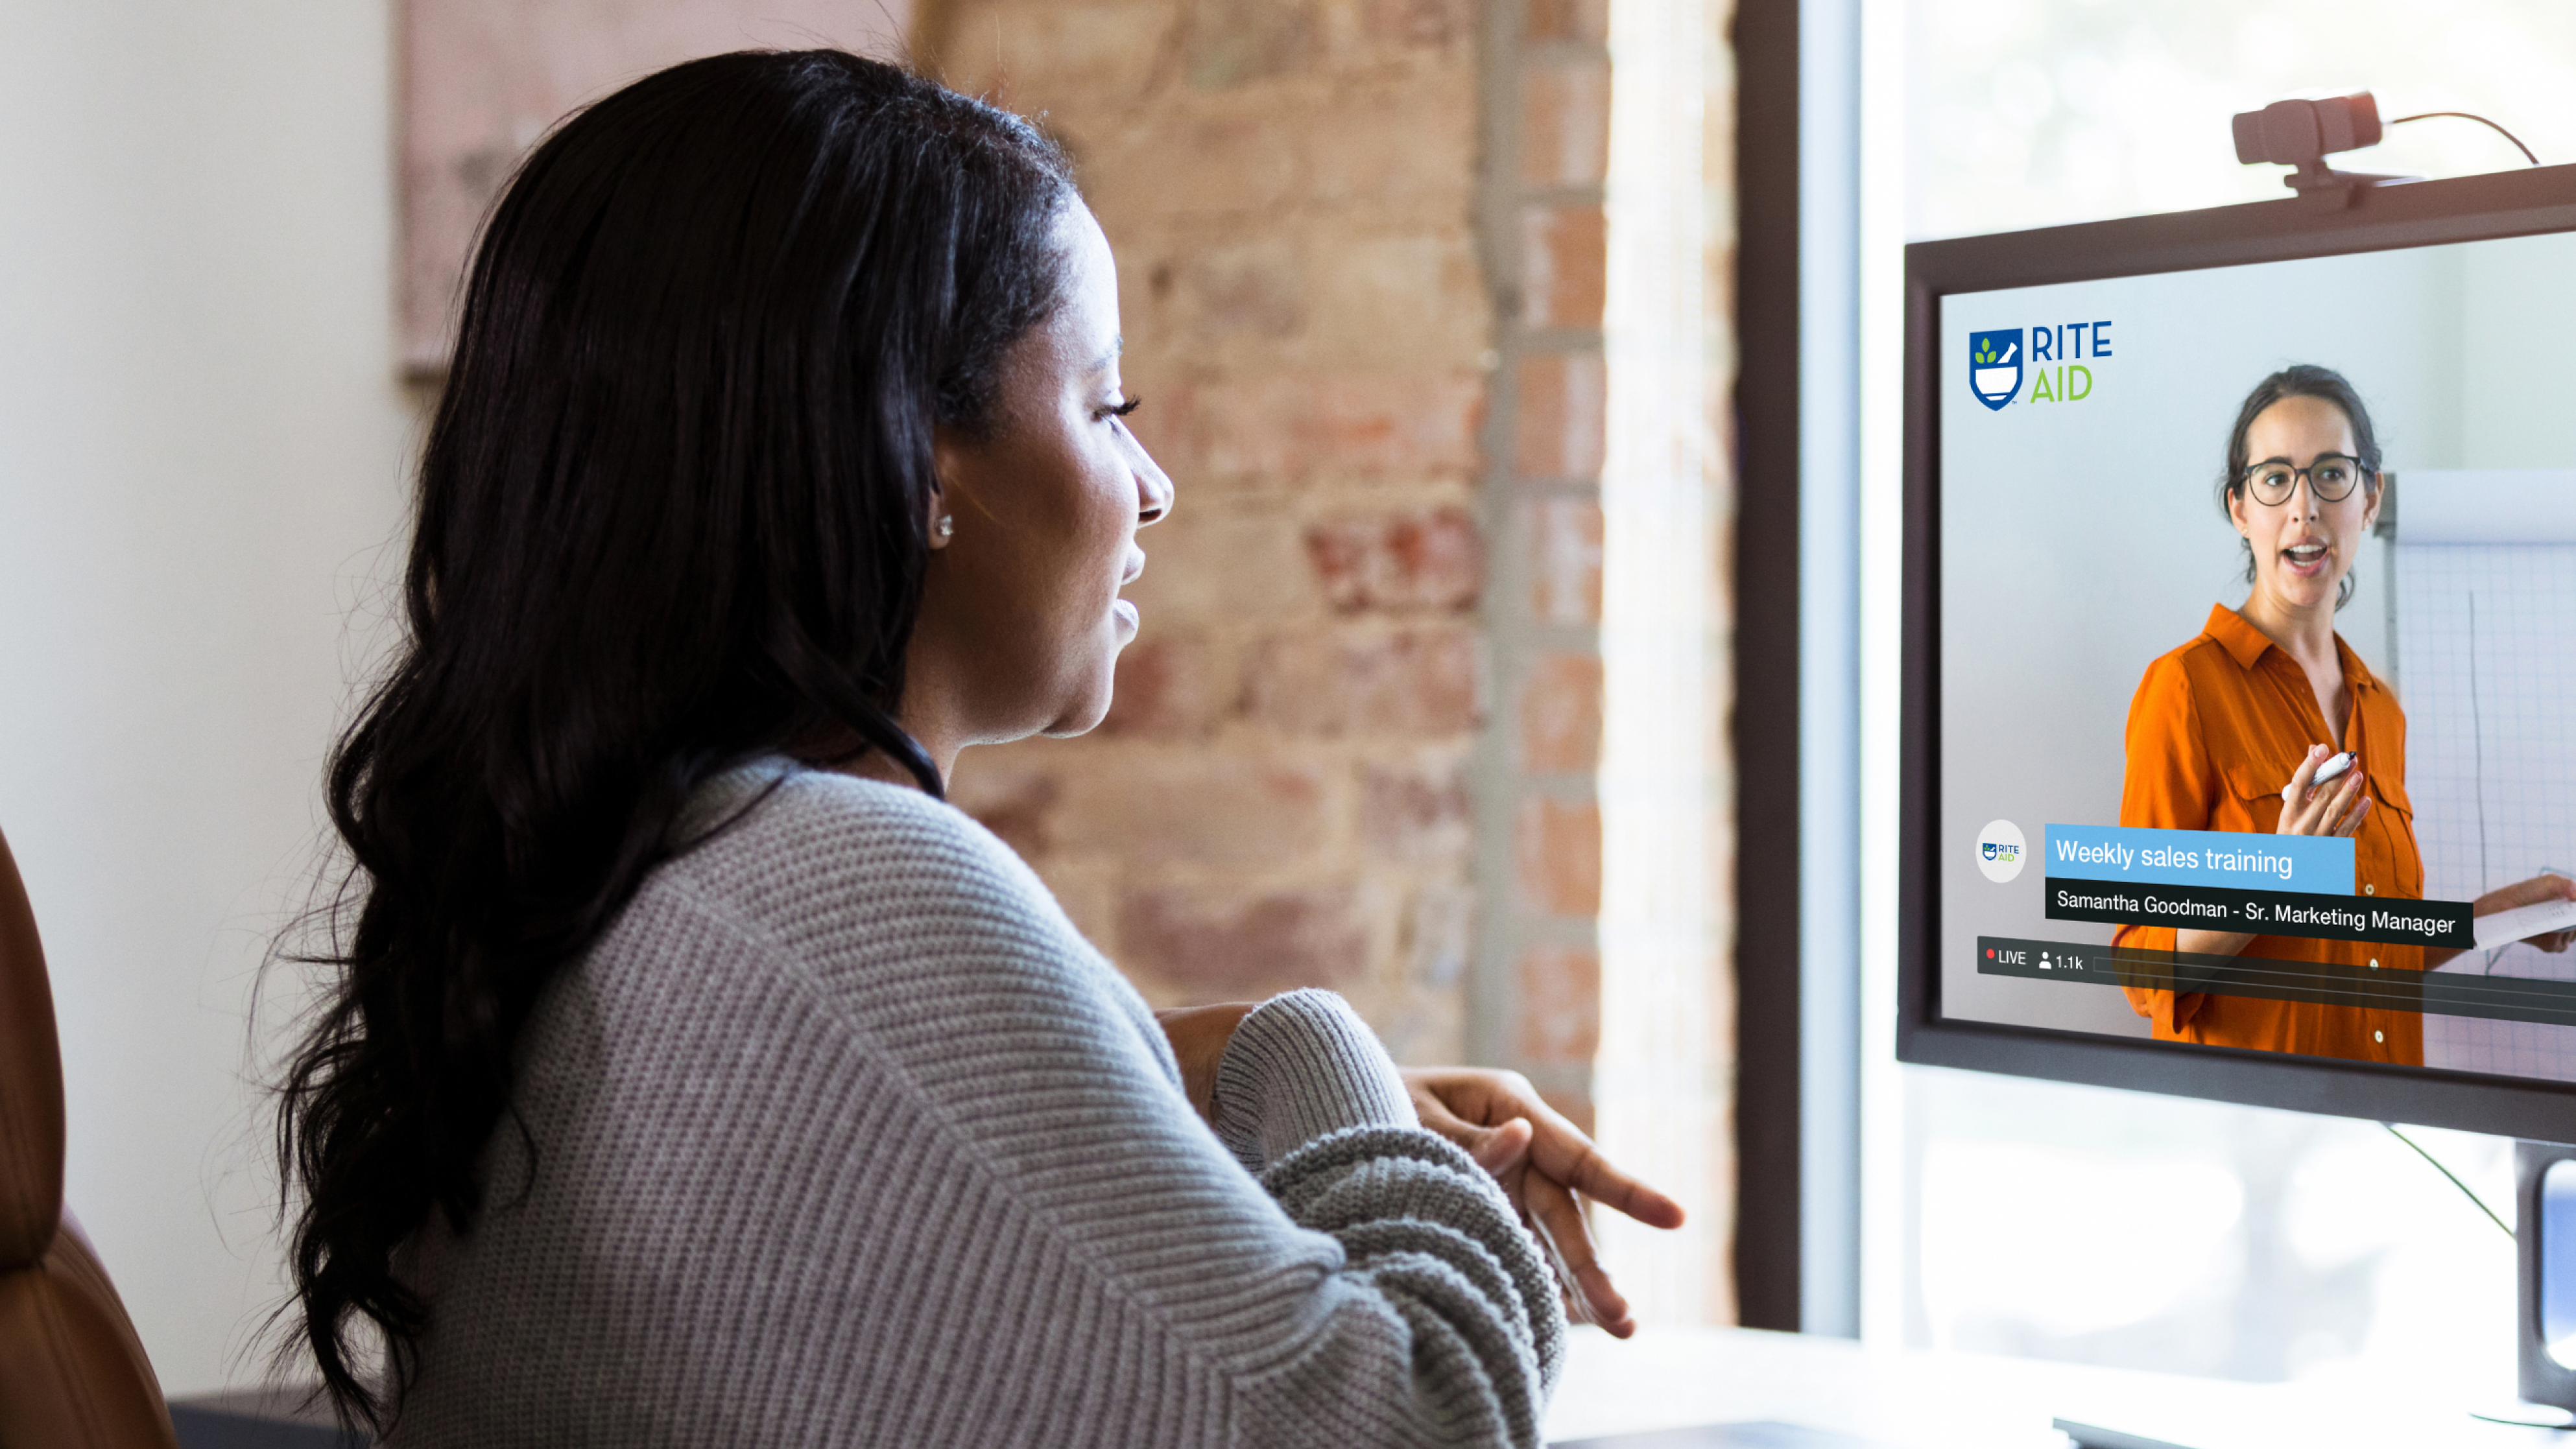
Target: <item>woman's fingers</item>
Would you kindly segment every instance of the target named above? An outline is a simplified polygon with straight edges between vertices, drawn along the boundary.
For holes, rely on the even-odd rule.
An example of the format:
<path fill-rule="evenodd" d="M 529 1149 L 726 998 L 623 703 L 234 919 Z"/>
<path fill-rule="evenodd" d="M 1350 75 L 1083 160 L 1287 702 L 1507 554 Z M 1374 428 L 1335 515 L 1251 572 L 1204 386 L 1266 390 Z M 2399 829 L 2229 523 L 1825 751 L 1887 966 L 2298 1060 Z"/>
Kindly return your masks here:
<path fill-rule="evenodd" d="M 1512 1094 L 1517 1115 L 1528 1117 L 1534 1130 L 1530 1148 L 1531 1165 L 1550 1179 L 1633 1218 L 1660 1228 L 1676 1228 L 1683 1222 L 1684 1209 L 1671 1198 L 1612 1164 L 1578 1126 L 1533 1094 Z"/>
<path fill-rule="evenodd" d="M 2576 899 L 2576 879 L 2552 872 L 2534 877 L 2494 893 L 2495 909 L 2507 909 L 2559 900 Z M 2527 938 L 2527 943 L 2541 951 L 2552 954 L 2563 953 L 2576 943 L 2576 931 L 2563 931 Z"/>
<path fill-rule="evenodd" d="M 1498 1174 L 1526 1152 L 1527 1126 L 1524 1122 L 1516 1144 L 1506 1143 L 1507 1152 L 1495 1150 L 1492 1145 L 1501 1137 L 1501 1130 L 1459 1117 L 1442 1097 L 1424 1081 L 1408 1079 L 1408 1088 L 1421 1125 L 1467 1151 L 1487 1172 Z"/>
<path fill-rule="evenodd" d="M 2326 746 L 2313 746 L 2283 790 L 2284 807 L 2275 833 L 2299 835 L 2350 835 L 2356 833 L 2370 808 L 2365 790 L 2366 776 L 2356 767 L 2337 782 L 2331 781 L 2321 788 L 2310 784 L 2316 771 L 2323 763 Z"/>
<path fill-rule="evenodd" d="M 2312 745 L 2282 791 L 2286 811 L 2300 808 L 2308 803 L 2315 773 L 2321 766 L 2325 757 L 2322 753 L 2324 747 Z"/>
<path fill-rule="evenodd" d="M 1487 1142 L 1486 1132 L 1504 1130 L 1515 1120 L 1527 1123 L 1526 1160 L 1531 1167 L 1556 1183 L 1657 1228 L 1679 1227 L 1685 1212 L 1676 1201 L 1610 1163 L 1581 1129 L 1546 1103 L 1518 1074 L 1478 1069 L 1418 1069 L 1405 1072 L 1408 1089 L 1424 1125 L 1477 1154 Z"/>
<path fill-rule="evenodd" d="M 2283 807 L 2276 833 L 2289 834 L 2312 834 L 2321 806 L 2312 787 L 2313 777 L 2321 762 L 2317 747 L 2312 746 L 2282 790 Z"/>
<path fill-rule="evenodd" d="M 1515 1118 L 1493 1129 L 1481 1129 L 1484 1134 L 1481 1141 L 1468 1149 L 1480 1167 L 1498 1178 L 1526 1161 L 1534 1130 L 1526 1119 Z"/>
<path fill-rule="evenodd" d="M 1579 1322 L 1593 1323 L 1618 1338 L 1630 1337 L 1636 1328 L 1628 1305 L 1603 1267 L 1578 1195 L 1547 1177 L 1532 1174 L 1524 1186 L 1524 1205 L 1565 1289 L 1569 1308 Z"/>
<path fill-rule="evenodd" d="M 1612 1164 L 1589 1138 L 1570 1122 L 1552 1113 L 1554 1123 L 1539 1123 L 1531 1145 L 1531 1161 L 1538 1171 L 1556 1182 L 1649 1225 L 1669 1229 L 1681 1226 L 1685 1211 L 1677 1201 Z"/>

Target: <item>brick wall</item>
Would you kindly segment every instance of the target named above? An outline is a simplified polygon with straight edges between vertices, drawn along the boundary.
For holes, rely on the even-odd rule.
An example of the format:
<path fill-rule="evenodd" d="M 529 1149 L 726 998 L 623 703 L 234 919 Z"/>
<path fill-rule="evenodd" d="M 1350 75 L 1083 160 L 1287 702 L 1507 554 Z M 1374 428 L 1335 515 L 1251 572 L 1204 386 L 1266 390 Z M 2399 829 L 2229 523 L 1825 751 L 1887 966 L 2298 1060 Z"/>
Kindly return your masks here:
<path fill-rule="evenodd" d="M 916 49 L 951 84 L 1037 116 L 1066 143 L 1120 261 L 1129 387 L 1146 400 L 1135 427 L 1178 483 L 1175 517 L 1143 535 L 1142 634 L 1121 660 L 1114 712 L 1092 737 L 971 751 L 958 768 L 955 798 L 1019 847 L 1057 891 L 1078 924 L 1158 1005 L 1238 998 L 1309 983 L 1343 991 L 1406 1061 L 1477 1059 L 1522 1065 L 1571 1107 L 1585 1111 L 1598 991 L 1599 815 L 1589 792 L 1600 733 L 1601 174 L 1608 99 L 1599 4 L 1454 0 L 955 0 L 925 8 Z"/>
<path fill-rule="evenodd" d="M 1487 122 L 1479 204 L 1497 305 L 1497 388 L 1488 425 L 1485 518 L 1501 546 L 1485 619 L 1500 708 L 1481 742 L 1477 780 L 1490 887 L 1481 897 L 1476 1011 L 1487 1056 L 1520 1068 L 1576 1119 L 1591 1123 L 1592 1064 L 1599 1040 L 1602 823 L 1595 781 L 1602 740 L 1601 619 L 1603 540 L 1605 220 L 1602 201 L 1610 119 L 1606 0 L 1531 0 L 1492 8 L 1485 82 Z"/>

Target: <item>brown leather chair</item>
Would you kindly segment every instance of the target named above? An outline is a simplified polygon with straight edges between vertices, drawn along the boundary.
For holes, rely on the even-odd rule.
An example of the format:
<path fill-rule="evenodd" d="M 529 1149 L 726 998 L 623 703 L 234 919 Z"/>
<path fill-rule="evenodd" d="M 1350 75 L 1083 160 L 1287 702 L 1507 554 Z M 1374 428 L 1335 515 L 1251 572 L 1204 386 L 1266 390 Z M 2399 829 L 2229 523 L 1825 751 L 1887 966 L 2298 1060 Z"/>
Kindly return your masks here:
<path fill-rule="evenodd" d="M 59 1052 L 48 981 L 31 906 L 4 838 L 0 836 L 0 1449 L 177 1449 L 172 1419 L 138 1336 L 104 1268 L 79 1236 L 64 1226 L 63 1193 L 66 1124 Z"/>

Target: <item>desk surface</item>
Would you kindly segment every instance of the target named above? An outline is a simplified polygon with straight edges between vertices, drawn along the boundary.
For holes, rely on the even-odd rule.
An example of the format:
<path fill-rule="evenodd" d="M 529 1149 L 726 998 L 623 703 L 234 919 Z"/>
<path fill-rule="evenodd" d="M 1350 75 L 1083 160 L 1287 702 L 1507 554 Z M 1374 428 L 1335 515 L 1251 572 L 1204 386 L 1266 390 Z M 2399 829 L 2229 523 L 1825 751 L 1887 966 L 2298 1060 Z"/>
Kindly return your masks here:
<path fill-rule="evenodd" d="M 1776 1420 L 1847 1434 L 1899 1449 L 2067 1449 L 2050 1421 L 2060 1417 L 2199 1449 L 2274 1449 L 2294 1445 L 2576 1449 L 2576 1434 L 2488 1424 L 2469 1415 L 2510 1405 L 2510 1363 L 2499 1367 L 2506 1394 L 2475 1404 L 2405 1383 L 2370 1392 L 2317 1384 L 2249 1384 L 1986 1356 L 1864 1347 L 1851 1341 L 1741 1330 L 1647 1329 L 1625 1344 L 1588 1329 L 1575 1333 L 1566 1373 L 1546 1423 L 1551 1441 L 1717 1422 Z"/>

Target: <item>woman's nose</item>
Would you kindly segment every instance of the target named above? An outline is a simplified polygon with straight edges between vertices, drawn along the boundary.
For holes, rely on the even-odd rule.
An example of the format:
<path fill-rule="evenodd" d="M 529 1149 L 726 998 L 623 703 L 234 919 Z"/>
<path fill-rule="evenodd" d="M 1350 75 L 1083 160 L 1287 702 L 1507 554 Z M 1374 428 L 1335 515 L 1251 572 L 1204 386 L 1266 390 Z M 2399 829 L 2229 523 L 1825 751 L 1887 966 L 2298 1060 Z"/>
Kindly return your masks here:
<path fill-rule="evenodd" d="M 1136 478 L 1139 492 L 1139 527 L 1147 526 L 1168 517 L 1175 503 L 1175 487 L 1171 480 L 1137 439 L 1130 433 L 1125 436 L 1131 454 L 1130 466 Z"/>

